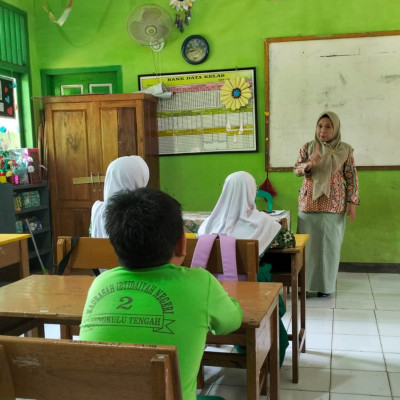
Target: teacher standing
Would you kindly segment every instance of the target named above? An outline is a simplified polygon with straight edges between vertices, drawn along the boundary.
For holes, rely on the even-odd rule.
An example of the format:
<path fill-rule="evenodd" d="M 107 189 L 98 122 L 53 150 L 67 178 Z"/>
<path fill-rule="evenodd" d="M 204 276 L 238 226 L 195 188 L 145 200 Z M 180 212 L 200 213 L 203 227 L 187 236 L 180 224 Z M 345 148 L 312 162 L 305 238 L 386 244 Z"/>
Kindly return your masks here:
<path fill-rule="evenodd" d="M 355 205 L 359 205 L 357 172 L 353 156 L 353 147 L 341 141 L 340 122 L 339 117 L 333 112 L 329 111 L 324 113 L 318 118 L 314 140 L 303 145 L 294 168 L 295 176 L 304 177 L 298 200 L 298 233 L 305 233 L 310 235 L 306 250 L 306 291 L 311 292 L 316 292 L 319 297 L 326 297 L 335 292 L 336 282 L 339 266 L 341 247 L 344 235 L 346 220 L 345 215 L 349 216 L 349 222 L 353 223 L 356 213 Z"/>

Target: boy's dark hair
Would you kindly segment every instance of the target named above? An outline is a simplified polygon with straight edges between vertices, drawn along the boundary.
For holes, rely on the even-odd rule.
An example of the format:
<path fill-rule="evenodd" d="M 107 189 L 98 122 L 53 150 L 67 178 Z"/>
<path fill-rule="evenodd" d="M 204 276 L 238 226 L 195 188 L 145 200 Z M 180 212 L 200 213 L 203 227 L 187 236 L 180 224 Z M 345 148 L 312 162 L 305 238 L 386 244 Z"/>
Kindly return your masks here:
<path fill-rule="evenodd" d="M 127 268 L 136 269 L 158 266 L 168 263 L 173 255 L 175 245 L 184 232 L 181 206 L 179 202 L 164 192 L 149 188 L 140 188 L 135 190 L 121 191 L 110 198 L 107 203 L 105 215 L 105 228 L 121 265 Z"/>

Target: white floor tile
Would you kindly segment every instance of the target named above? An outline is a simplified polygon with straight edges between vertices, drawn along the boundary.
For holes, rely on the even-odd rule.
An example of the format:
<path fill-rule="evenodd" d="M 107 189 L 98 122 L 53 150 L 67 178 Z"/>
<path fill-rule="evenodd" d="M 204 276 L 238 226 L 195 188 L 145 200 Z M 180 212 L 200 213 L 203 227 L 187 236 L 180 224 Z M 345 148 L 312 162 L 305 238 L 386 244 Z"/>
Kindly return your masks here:
<path fill-rule="evenodd" d="M 369 336 L 353 335 L 333 334 L 332 348 L 333 350 L 354 351 L 363 351 L 378 352 L 382 352 L 379 336 Z"/>
<path fill-rule="evenodd" d="M 332 350 L 332 369 L 343 370 L 358 370 L 381 371 L 386 371 L 386 366 L 384 358 L 382 353 L 378 352 L 370 352 L 342 351 Z"/>
<path fill-rule="evenodd" d="M 331 350 L 321 350 L 309 349 L 304 353 L 300 354 L 299 362 L 299 366 L 302 367 L 325 368 L 330 368 L 331 362 Z M 287 350 L 283 365 L 283 366 L 287 366 L 292 367 L 292 352 Z"/>
<path fill-rule="evenodd" d="M 333 325 L 333 333 L 337 334 L 372 335 L 378 335 L 378 330 L 376 322 L 354 321 L 350 321 L 336 320 Z"/>
<path fill-rule="evenodd" d="M 381 336 L 381 340 L 383 352 L 385 352 L 400 353 L 400 341 L 399 337 L 393 336 L 395 337 L 389 336 Z"/>
<path fill-rule="evenodd" d="M 398 298 L 394 299 L 379 300 L 375 300 L 376 308 L 378 310 L 400 310 L 400 295 Z"/>
<path fill-rule="evenodd" d="M 331 393 L 331 395 L 330 400 L 391 400 L 392 398 L 391 396 L 387 397 L 379 396 L 374 396 L 355 394 L 347 394 Z"/>
<path fill-rule="evenodd" d="M 207 395 L 212 396 L 220 396 L 227 400 L 243 400 L 247 398 L 247 388 L 242 386 L 234 386 L 218 385 L 214 385 L 208 390 Z M 263 398 L 266 399 L 266 397 Z"/>
<path fill-rule="evenodd" d="M 387 373 L 386 372 L 366 371 L 346 370 L 344 371 L 332 369 L 331 380 L 331 393 L 339 393 L 358 394 L 378 396 L 390 396 L 391 394 Z"/>
<path fill-rule="evenodd" d="M 375 301 L 373 300 L 359 299 L 348 299 L 340 298 L 342 299 L 337 299 L 336 304 L 336 309 L 340 309 L 363 310 L 374 310 L 376 306 L 375 305 Z"/>
<path fill-rule="evenodd" d="M 247 383 L 247 375 L 245 369 L 233 368 L 223 368 L 220 375 L 215 379 L 214 385 L 235 386 L 242 386 L 246 387 Z"/>
<path fill-rule="evenodd" d="M 387 371 L 390 372 L 399 372 L 400 374 L 400 353 L 392 353 L 384 352 L 384 357 L 386 365 Z"/>
<path fill-rule="evenodd" d="M 306 321 L 315 319 L 318 320 L 327 320 L 332 321 L 333 317 L 333 309 L 325 308 L 322 309 L 318 308 L 308 308 L 307 306 L 306 315 Z"/>
<path fill-rule="evenodd" d="M 332 347 L 332 334 L 316 333 L 307 333 L 306 340 L 306 345 L 308 349 L 321 350 L 330 350 Z"/>
<path fill-rule="evenodd" d="M 400 398 L 400 373 L 389 372 L 389 378 L 392 390 L 392 395 L 395 396 L 399 396 Z"/>
<path fill-rule="evenodd" d="M 366 321 L 366 322 L 370 321 L 372 322 L 376 320 L 375 316 L 375 312 L 372 310 L 361 310 L 341 309 L 335 309 L 334 312 L 334 321 L 340 320 L 347 321 Z"/>
<path fill-rule="evenodd" d="M 373 298 L 376 300 L 390 300 L 394 302 L 400 302 L 400 290 L 398 287 L 395 291 L 391 291 L 387 289 L 382 289 L 382 291 L 374 291 L 373 294 Z"/>
<path fill-rule="evenodd" d="M 382 310 L 376 310 L 376 318 L 378 322 L 397 323 L 399 323 L 400 319 L 400 311 L 392 310 L 394 311 L 388 310 L 390 311 Z"/>
<path fill-rule="evenodd" d="M 371 291 L 367 292 L 354 292 L 350 290 L 338 290 L 336 293 L 336 299 L 339 300 L 345 299 L 366 300 L 372 300 L 375 298 L 374 297 Z"/>
<path fill-rule="evenodd" d="M 292 367 L 282 367 L 280 376 L 281 380 L 281 389 L 288 389 L 302 391 L 304 390 L 320 392 L 328 392 L 330 384 L 330 369 L 318 368 L 307 368 L 299 367 L 299 383 L 292 383 Z"/>
<path fill-rule="evenodd" d="M 310 333 L 329 333 L 331 334 L 333 330 L 333 325 L 332 320 L 328 320 L 306 319 L 306 330 L 307 334 Z"/>
<path fill-rule="evenodd" d="M 395 323 L 378 322 L 378 330 L 380 335 L 383 336 L 396 336 L 400 337 L 400 320 L 396 323 Z"/>
<path fill-rule="evenodd" d="M 287 390 L 283 389 L 281 390 L 280 391 L 280 400 L 329 400 L 329 392 L 321 392 L 309 391 L 291 390 Z"/>

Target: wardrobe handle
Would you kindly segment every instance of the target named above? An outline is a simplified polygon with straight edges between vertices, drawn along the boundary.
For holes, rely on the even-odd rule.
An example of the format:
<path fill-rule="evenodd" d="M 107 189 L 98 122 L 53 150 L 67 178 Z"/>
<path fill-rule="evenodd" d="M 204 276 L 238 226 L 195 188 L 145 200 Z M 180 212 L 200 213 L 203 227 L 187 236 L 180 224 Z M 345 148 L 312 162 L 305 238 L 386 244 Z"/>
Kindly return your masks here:
<path fill-rule="evenodd" d="M 90 175 L 92 187 L 93 192 L 96 192 L 95 186 L 94 185 L 93 174 L 91 171 Z"/>
<path fill-rule="evenodd" d="M 100 173 L 98 172 L 97 176 L 98 180 L 98 191 L 101 192 L 102 192 L 100 177 Z"/>

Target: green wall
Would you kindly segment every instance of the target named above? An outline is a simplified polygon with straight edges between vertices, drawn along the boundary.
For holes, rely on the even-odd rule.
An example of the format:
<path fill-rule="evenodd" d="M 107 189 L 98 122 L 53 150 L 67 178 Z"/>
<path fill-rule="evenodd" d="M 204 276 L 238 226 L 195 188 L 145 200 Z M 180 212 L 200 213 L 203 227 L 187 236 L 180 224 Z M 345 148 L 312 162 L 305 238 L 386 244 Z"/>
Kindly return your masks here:
<path fill-rule="evenodd" d="M 258 135 L 259 151 L 255 153 L 187 156 L 165 156 L 160 158 L 161 174 L 161 188 L 177 198 L 183 205 L 184 210 L 210 210 L 215 204 L 226 176 L 235 170 L 246 170 L 253 174 L 260 185 L 266 177 L 264 167 L 264 38 L 271 37 L 322 35 L 345 33 L 395 30 L 399 28 L 400 8 L 398 0 L 387 0 L 380 2 L 373 0 L 262 0 L 225 2 L 209 0 L 199 0 L 193 3 L 192 18 L 184 33 L 174 30 L 161 53 L 155 54 L 148 48 L 137 45 L 128 36 L 125 25 L 127 17 L 133 8 L 150 1 L 117 0 L 75 1 L 69 18 L 62 28 L 51 22 L 43 10 L 41 0 L 34 0 L 32 9 L 25 5 L 26 0 L 8 1 L 12 4 L 26 10 L 30 15 L 32 41 L 36 43 L 32 56 L 34 96 L 40 95 L 40 69 L 67 68 L 112 65 L 122 65 L 124 93 L 138 90 L 137 78 L 139 74 L 180 72 L 247 67 L 256 67 L 258 114 Z M 350 262 L 383 263 L 400 263 L 400 217 L 395 208 L 399 203 L 400 171 L 359 171 L 361 206 L 357 208 L 356 222 L 347 226 L 341 261 Z M 274 200 L 274 209 L 292 209 L 292 230 L 296 229 L 297 193 L 302 181 L 290 172 L 276 172 L 270 174 L 270 179 L 278 194 Z M 198 66 L 187 64 L 180 55 L 182 41 L 191 34 L 204 34 L 210 45 L 210 54 L 206 62 Z M 49 6 L 56 16 L 60 15 L 67 2 L 59 0 L 48 0 Z M 174 16 L 174 10 L 168 6 L 169 0 L 154 0 L 156 4 L 162 5 Z M 40 106 L 36 100 L 35 111 Z M 346 131 L 341 135 L 346 141 Z"/>

